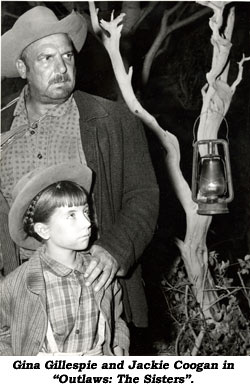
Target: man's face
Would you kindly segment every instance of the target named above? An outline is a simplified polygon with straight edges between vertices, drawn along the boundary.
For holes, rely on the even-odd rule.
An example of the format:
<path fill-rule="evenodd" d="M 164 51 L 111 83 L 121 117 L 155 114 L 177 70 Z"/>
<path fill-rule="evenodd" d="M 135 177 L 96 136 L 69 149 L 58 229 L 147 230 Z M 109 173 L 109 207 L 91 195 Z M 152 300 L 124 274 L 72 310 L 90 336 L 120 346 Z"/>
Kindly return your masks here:
<path fill-rule="evenodd" d="M 23 53 L 24 61 L 23 67 L 24 73 L 20 76 L 27 79 L 31 95 L 31 98 L 44 103 L 59 103 L 64 101 L 69 97 L 75 86 L 75 65 L 73 49 L 71 42 L 66 34 L 55 34 L 43 38 L 33 43 L 26 48 Z"/>

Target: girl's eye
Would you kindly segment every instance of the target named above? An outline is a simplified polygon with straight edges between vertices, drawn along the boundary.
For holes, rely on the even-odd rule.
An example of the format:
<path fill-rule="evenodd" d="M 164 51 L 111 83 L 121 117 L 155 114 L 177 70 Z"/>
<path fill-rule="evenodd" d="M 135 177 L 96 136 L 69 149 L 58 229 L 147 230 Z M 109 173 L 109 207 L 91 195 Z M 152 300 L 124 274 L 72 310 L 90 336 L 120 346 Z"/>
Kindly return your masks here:
<path fill-rule="evenodd" d="M 84 213 L 84 214 L 87 220 L 88 219 L 89 221 L 90 218 L 89 213 Z"/>
<path fill-rule="evenodd" d="M 70 218 L 75 218 L 75 212 L 71 212 L 69 215 Z"/>
<path fill-rule="evenodd" d="M 89 219 L 90 215 L 89 208 L 88 207 L 84 209 L 83 212 L 83 213 L 85 216 L 86 217 Z"/>

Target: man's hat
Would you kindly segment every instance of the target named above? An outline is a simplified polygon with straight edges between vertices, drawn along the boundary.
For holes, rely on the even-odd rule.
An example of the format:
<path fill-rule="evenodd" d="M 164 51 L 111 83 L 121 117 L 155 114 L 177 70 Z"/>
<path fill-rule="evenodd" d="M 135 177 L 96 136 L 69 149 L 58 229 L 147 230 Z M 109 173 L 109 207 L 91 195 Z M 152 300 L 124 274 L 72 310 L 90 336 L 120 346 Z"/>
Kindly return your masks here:
<path fill-rule="evenodd" d="M 20 77 L 15 64 L 24 49 L 32 43 L 46 36 L 59 33 L 66 33 L 72 41 L 75 48 L 79 53 L 85 41 L 87 33 L 87 24 L 85 18 L 78 13 L 74 11 L 69 15 L 61 20 L 57 18 L 53 11 L 46 7 L 42 6 L 36 6 L 20 16 L 11 29 L 1 36 L 1 75 L 7 77 Z"/>
<path fill-rule="evenodd" d="M 92 181 L 92 172 L 86 165 L 65 163 L 63 164 L 55 165 L 47 167 L 38 168 L 28 173 L 21 178 L 13 189 L 13 203 L 9 212 L 9 229 L 10 235 L 14 242 L 19 246 L 26 249 L 36 250 L 41 244 L 40 242 L 33 237 L 28 236 L 23 227 L 23 218 L 31 202 L 38 193 L 52 184 L 61 181 L 70 181 L 78 183 L 89 195 Z"/>

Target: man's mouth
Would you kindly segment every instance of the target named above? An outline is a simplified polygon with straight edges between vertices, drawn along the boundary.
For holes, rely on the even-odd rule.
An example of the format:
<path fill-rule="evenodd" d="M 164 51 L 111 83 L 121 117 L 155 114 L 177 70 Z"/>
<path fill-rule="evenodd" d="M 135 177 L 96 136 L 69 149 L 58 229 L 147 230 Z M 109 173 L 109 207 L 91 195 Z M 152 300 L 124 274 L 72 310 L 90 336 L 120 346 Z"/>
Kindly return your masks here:
<path fill-rule="evenodd" d="M 58 75 L 56 76 L 52 79 L 49 81 L 49 85 L 58 84 L 63 84 L 69 81 L 70 81 L 70 77 L 67 75 Z"/>

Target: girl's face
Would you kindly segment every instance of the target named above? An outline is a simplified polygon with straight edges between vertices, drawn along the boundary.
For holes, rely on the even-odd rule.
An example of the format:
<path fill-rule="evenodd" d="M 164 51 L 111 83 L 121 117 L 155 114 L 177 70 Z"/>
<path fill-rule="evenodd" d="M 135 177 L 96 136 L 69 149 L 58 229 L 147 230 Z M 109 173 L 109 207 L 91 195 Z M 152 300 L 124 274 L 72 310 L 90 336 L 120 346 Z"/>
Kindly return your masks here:
<path fill-rule="evenodd" d="M 86 249 L 88 245 L 91 232 L 91 225 L 89 217 L 89 211 L 88 204 L 81 206 L 74 206 L 70 207 L 66 206 L 61 207 L 57 207 L 54 212 L 51 216 L 48 223 L 46 223 L 45 236 L 42 238 L 45 238 L 50 251 L 60 249 L 71 250 L 82 250 Z"/>

